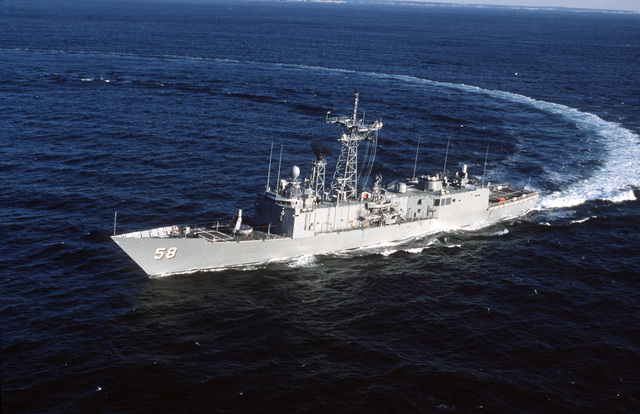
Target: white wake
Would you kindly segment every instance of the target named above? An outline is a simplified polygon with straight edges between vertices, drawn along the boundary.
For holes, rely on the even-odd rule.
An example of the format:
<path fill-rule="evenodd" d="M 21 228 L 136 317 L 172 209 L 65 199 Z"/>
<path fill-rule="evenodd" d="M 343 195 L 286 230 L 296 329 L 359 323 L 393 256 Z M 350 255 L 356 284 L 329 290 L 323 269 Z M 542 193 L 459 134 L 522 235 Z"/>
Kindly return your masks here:
<path fill-rule="evenodd" d="M 536 99 L 510 92 L 486 89 L 470 85 L 436 81 L 407 75 L 390 74 L 302 65 L 274 64 L 282 68 L 294 68 L 317 71 L 323 71 L 342 74 L 346 73 L 383 79 L 397 80 L 406 83 L 427 85 L 486 95 L 501 100 L 528 105 L 541 111 L 561 116 L 581 129 L 598 137 L 603 145 L 607 155 L 602 164 L 589 178 L 574 182 L 559 191 L 541 197 L 539 204 L 542 208 L 574 207 L 590 200 L 604 200 L 618 202 L 636 199 L 633 189 L 640 189 L 640 136 L 616 123 L 604 120 L 596 115 L 564 105 Z"/>
<path fill-rule="evenodd" d="M 421 83 L 469 92 L 483 94 L 494 98 L 528 105 L 541 111 L 561 116 L 582 129 L 600 138 L 607 154 L 602 166 L 586 179 L 572 183 L 562 190 L 542 197 L 540 203 L 541 208 L 555 208 L 576 206 L 590 200 L 606 200 L 616 202 L 632 200 L 636 199 L 633 188 L 640 188 L 640 136 L 633 132 L 614 122 L 606 121 L 594 114 L 580 111 L 565 105 L 534 99 L 523 95 L 504 91 L 490 90 L 468 85 L 434 81 L 405 75 L 389 75 L 368 73 L 373 76 L 391 78 L 413 83 Z"/>

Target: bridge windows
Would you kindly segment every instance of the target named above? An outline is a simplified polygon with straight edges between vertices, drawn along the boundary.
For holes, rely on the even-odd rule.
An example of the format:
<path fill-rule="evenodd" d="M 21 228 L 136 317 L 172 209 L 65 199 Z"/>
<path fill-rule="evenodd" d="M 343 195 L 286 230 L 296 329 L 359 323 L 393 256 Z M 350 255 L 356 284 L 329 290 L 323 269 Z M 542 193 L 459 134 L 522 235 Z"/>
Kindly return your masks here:
<path fill-rule="evenodd" d="M 439 199 L 434 199 L 434 207 L 450 205 L 452 201 L 451 197 L 447 198 Z"/>

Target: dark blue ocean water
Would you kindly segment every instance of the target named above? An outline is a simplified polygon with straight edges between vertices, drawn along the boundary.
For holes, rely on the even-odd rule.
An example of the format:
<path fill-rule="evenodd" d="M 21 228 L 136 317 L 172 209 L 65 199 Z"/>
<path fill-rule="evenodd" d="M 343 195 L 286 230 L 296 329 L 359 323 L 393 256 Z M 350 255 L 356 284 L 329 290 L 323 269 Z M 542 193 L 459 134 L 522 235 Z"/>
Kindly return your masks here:
<path fill-rule="evenodd" d="M 30 0 L 0 2 L 0 215 L 6 233 L 0 251 L 2 378 L 2 412 L 424 412 L 463 413 L 638 412 L 640 399 L 640 14 L 406 5 L 242 2 L 112 1 L 87 2 Z M 251 206 L 253 194 L 265 187 L 270 144 L 284 146 L 283 169 L 296 164 L 309 175 L 311 139 L 334 145 L 337 131 L 324 123 L 324 113 L 349 114 L 355 89 L 368 119 L 383 118 L 376 172 L 389 179 L 411 176 L 417 141 L 421 140 L 418 167 L 424 174 L 441 168 L 450 136 L 448 167 L 456 169 L 466 162 L 474 176 L 481 176 L 488 146 L 487 180 L 535 186 L 542 194 L 539 208 L 526 217 L 470 232 L 457 232 L 362 251 L 301 258 L 259 267 L 150 279 L 109 239 L 117 210 L 119 232 L 219 219 Z"/>

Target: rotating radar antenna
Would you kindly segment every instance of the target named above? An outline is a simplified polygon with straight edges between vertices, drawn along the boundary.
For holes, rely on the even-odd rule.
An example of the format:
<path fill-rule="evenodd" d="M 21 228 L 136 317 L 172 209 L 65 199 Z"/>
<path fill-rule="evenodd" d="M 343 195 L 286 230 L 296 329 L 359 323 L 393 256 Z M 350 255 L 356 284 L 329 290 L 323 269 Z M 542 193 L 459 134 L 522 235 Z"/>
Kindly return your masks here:
<path fill-rule="evenodd" d="M 331 150 L 328 145 L 317 141 L 312 141 L 311 144 L 312 149 L 316 157 L 316 161 L 323 160 L 325 155 L 329 155 L 331 154 Z"/>

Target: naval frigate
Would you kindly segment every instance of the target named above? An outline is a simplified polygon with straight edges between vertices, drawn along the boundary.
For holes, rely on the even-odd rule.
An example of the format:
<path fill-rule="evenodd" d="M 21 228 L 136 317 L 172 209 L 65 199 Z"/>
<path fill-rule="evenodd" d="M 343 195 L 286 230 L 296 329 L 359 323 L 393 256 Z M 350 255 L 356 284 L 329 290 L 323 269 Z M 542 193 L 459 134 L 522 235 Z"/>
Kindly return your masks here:
<path fill-rule="evenodd" d="M 300 167 L 293 166 L 288 176 L 271 184 L 271 155 L 266 189 L 255 197 L 253 222 L 249 225 L 243 222 L 242 209 L 233 219 L 196 226 L 175 225 L 115 235 L 111 238 L 151 277 L 259 264 L 311 254 L 324 254 L 401 241 L 438 232 L 477 227 L 524 214 L 534 207 L 539 195 L 536 191 L 504 184 L 494 185 L 470 178 L 466 164 L 455 175 L 445 170 L 434 174 L 416 176 L 416 163 L 412 178 L 382 184 L 382 177 L 377 175 L 368 184 L 377 146 L 378 131 L 383 127 L 382 122 L 365 123 L 364 116 L 358 117 L 359 95 L 356 91 L 352 116 L 332 116 L 329 111 L 324 119 L 326 123 L 339 125 L 341 129 L 339 154 L 330 184 L 325 185 L 326 156 L 331 153 L 328 145 L 312 141 L 314 155 L 309 178 L 300 179 Z M 367 155 L 358 164 L 358 149 L 364 142 Z"/>

